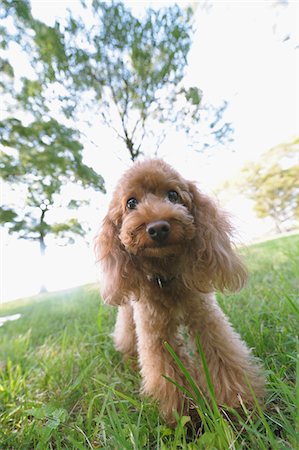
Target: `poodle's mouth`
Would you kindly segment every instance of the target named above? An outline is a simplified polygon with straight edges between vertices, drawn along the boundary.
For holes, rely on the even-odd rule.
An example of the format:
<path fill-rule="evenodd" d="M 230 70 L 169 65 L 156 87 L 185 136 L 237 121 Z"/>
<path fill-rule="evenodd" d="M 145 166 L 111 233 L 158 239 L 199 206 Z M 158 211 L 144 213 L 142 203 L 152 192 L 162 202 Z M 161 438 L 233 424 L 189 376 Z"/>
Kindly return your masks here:
<path fill-rule="evenodd" d="M 137 250 L 137 255 L 149 257 L 164 258 L 168 256 L 176 255 L 182 251 L 182 244 L 177 244 L 179 243 L 173 244 L 162 243 L 154 245 L 146 246 Z"/>

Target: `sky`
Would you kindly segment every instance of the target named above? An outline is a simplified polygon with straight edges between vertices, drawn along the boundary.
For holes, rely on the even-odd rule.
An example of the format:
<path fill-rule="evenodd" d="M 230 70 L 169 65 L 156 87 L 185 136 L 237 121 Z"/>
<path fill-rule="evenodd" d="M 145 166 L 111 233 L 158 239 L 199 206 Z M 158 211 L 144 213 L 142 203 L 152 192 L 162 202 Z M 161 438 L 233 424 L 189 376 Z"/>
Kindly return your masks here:
<path fill-rule="evenodd" d="M 299 2 L 289 2 L 288 6 L 274 7 L 272 1 L 216 1 L 202 3 L 204 7 L 195 2 L 177 2 L 183 5 L 190 4 L 194 7 L 197 28 L 190 53 L 186 81 L 190 85 L 199 86 L 204 94 L 204 99 L 217 105 L 226 99 L 229 103 L 226 119 L 234 125 L 234 151 L 223 149 L 207 156 L 188 149 L 188 140 L 185 136 L 169 133 L 158 155 L 164 158 L 186 178 L 196 181 L 201 190 L 213 194 L 222 183 L 237 176 L 240 169 L 247 161 L 255 160 L 266 150 L 282 142 L 288 142 L 298 135 L 299 115 Z M 36 294 L 39 288 L 40 259 L 38 245 L 18 240 L 4 233 L 2 237 L 1 272 L 1 302 Z M 107 209 L 112 190 L 118 178 L 128 166 L 128 159 L 119 156 L 119 143 L 109 130 L 98 125 L 89 130 L 90 136 L 103 149 L 101 154 L 93 148 L 86 148 L 85 161 L 101 173 L 105 180 L 107 195 L 98 194 L 95 198 L 96 206 L 84 211 L 84 219 L 89 221 L 92 230 L 91 237 L 95 234 Z M 91 241 L 89 246 L 79 242 L 75 245 L 64 247 L 49 245 L 47 257 L 47 286 L 49 290 L 58 290 L 96 281 L 97 275 Z M 271 221 L 256 218 L 250 201 L 236 194 L 230 198 L 222 197 L 218 195 L 224 206 L 231 214 L 242 241 L 249 242 L 269 234 L 273 229 Z M 78 1 L 32 1 L 33 14 L 51 25 L 57 16 L 62 16 L 67 7 L 76 8 Z M 159 6 L 173 2 L 125 2 L 138 14 L 147 6 Z M 20 63 L 19 68 L 21 74 L 23 69 Z"/>

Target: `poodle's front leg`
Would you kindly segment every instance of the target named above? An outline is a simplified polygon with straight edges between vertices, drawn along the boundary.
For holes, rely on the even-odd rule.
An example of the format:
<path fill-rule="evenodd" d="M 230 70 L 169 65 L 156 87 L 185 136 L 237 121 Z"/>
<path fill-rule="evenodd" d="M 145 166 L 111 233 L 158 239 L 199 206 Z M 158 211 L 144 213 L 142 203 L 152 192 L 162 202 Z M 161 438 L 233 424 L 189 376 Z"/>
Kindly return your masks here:
<path fill-rule="evenodd" d="M 182 376 L 164 345 L 166 340 L 173 347 L 176 352 L 179 352 L 179 342 L 175 337 L 178 326 L 166 310 L 157 310 L 151 305 L 139 302 L 133 304 L 137 338 L 137 346 L 142 378 L 142 392 L 152 397 L 159 402 L 160 409 L 163 416 L 169 425 L 175 425 L 175 419 L 173 415 L 173 410 L 182 413 L 185 401 L 183 393 L 172 383 L 163 377 L 164 374 L 178 383 L 183 386 L 184 381 Z"/>
<path fill-rule="evenodd" d="M 133 309 L 131 303 L 128 303 L 124 305 L 119 307 L 118 310 L 117 318 L 113 335 L 115 346 L 117 350 L 123 353 L 125 357 L 129 357 L 137 355 L 135 324 L 133 316 Z"/>
<path fill-rule="evenodd" d="M 194 340 L 198 334 L 206 358 L 209 371 L 214 388 L 218 404 L 225 404 L 232 407 L 238 407 L 240 404 L 240 399 L 249 406 L 254 404 L 254 399 L 251 390 L 255 392 L 256 397 L 260 400 L 263 396 L 264 390 L 264 380 L 259 363 L 255 360 L 249 349 L 239 336 L 232 328 L 228 320 L 218 305 L 214 295 L 209 293 L 208 295 L 202 295 L 200 299 L 196 299 L 192 306 L 192 314 L 189 315 L 189 327 Z M 206 386 L 201 387 L 207 392 Z M 203 381 L 201 373 L 199 377 Z"/>

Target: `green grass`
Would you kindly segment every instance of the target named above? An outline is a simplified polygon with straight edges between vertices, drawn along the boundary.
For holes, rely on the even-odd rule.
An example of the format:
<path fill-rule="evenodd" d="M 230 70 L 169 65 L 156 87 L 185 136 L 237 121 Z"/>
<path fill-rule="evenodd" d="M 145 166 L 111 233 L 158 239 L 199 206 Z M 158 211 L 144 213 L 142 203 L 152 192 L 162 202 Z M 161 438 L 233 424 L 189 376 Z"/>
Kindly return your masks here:
<path fill-rule="evenodd" d="M 162 449 L 298 449 L 299 416 L 298 412 L 299 400 L 298 371 L 298 338 L 299 234 L 255 245 L 243 250 L 251 275 L 248 285 L 239 295 L 219 296 L 219 302 L 235 327 L 264 363 L 268 381 L 265 408 L 252 417 L 249 413 L 232 421 L 224 418 L 214 406 L 207 405 L 199 398 L 206 431 L 201 437 L 195 438 L 186 427 L 187 417 L 180 418 L 176 430 L 170 430 L 159 417 L 157 407 L 148 399 L 141 399 L 138 393 L 140 382 L 139 374 L 121 360 L 121 356 L 114 350 L 110 334 L 113 328 L 115 309 L 102 306 L 96 286 L 85 287 L 62 293 L 44 295 L 3 305 L 0 316 L 22 313 L 21 320 L 5 323 L 0 329 L 0 449 Z"/>

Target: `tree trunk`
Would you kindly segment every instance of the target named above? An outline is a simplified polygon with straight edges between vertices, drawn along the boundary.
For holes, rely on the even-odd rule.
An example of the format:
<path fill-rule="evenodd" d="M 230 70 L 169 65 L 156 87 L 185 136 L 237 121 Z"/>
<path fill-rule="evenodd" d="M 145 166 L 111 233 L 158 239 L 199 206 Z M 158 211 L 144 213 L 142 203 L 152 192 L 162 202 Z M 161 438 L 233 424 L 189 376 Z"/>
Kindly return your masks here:
<path fill-rule="evenodd" d="M 275 213 L 269 216 L 273 218 L 276 230 L 277 233 L 280 234 L 282 233 L 281 225 L 281 221 L 280 217 L 278 213 L 277 214 L 274 212 Z"/>
<path fill-rule="evenodd" d="M 46 269 L 45 264 L 46 245 L 45 242 L 45 235 L 42 230 L 42 226 L 44 223 L 44 217 L 47 210 L 48 209 L 44 209 L 41 213 L 40 221 L 41 229 L 39 239 L 40 248 L 41 264 L 41 278 L 40 293 L 44 293 L 48 291 L 47 290 L 45 280 Z"/>

